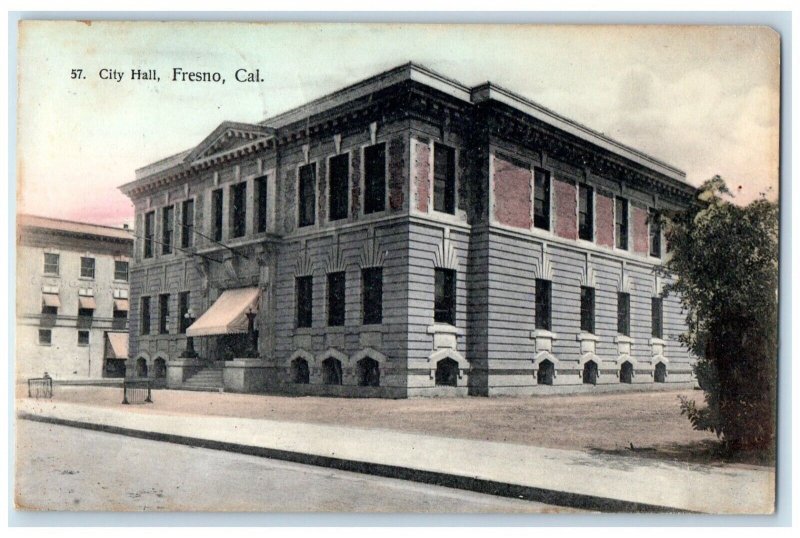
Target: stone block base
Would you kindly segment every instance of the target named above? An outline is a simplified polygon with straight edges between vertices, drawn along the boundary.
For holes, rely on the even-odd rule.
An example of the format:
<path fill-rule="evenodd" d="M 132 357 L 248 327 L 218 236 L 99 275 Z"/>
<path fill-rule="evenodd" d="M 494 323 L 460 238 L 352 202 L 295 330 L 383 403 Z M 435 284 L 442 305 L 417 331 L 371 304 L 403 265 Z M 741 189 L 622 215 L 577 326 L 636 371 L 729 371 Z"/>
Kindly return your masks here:
<path fill-rule="evenodd" d="M 243 393 L 264 392 L 268 385 L 268 369 L 265 361 L 257 358 L 235 358 L 229 361 L 225 361 L 223 371 L 223 387 L 226 392 L 236 392 Z"/>
<path fill-rule="evenodd" d="M 166 384 L 167 388 L 181 388 L 186 379 L 197 372 L 203 367 L 203 363 L 198 358 L 180 358 L 167 361 L 167 371 Z"/>

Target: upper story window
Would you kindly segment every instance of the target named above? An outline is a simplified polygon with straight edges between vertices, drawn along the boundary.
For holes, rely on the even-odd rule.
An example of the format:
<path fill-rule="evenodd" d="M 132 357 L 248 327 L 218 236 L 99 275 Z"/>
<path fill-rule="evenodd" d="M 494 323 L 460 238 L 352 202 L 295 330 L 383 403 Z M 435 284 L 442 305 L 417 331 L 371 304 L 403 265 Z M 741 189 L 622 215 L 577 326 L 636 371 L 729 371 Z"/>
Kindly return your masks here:
<path fill-rule="evenodd" d="M 298 227 L 311 226 L 315 224 L 316 194 L 316 163 L 312 163 L 300 167 L 299 172 L 298 199 Z"/>
<path fill-rule="evenodd" d="M 184 200 L 182 204 L 181 246 L 184 248 L 192 247 L 194 240 L 194 199 Z"/>
<path fill-rule="evenodd" d="M 551 285 L 551 281 L 542 279 L 536 279 L 535 284 L 535 328 L 551 331 L 551 301 L 552 297 L 551 293 L 552 289 Z"/>
<path fill-rule="evenodd" d="M 59 267 L 60 255 L 53 253 L 44 253 L 44 273 L 50 275 L 59 275 Z"/>
<path fill-rule="evenodd" d="M 230 208 L 229 206 L 231 229 L 231 237 L 236 238 L 244 236 L 246 232 L 247 211 L 246 210 L 246 181 L 230 186 Z"/>
<path fill-rule="evenodd" d="M 171 254 L 173 249 L 174 225 L 174 206 L 168 206 L 163 208 L 162 213 L 162 254 Z"/>
<path fill-rule="evenodd" d="M 651 297 L 651 318 L 652 324 L 651 329 L 652 337 L 657 338 L 663 338 L 663 302 L 661 297 Z"/>
<path fill-rule="evenodd" d="M 581 288 L 581 330 L 590 333 L 594 333 L 595 329 L 595 292 L 594 288 L 583 286 Z"/>
<path fill-rule="evenodd" d="M 628 201 L 623 198 L 617 197 L 615 201 L 615 224 L 616 246 L 618 248 L 628 250 Z"/>
<path fill-rule="evenodd" d="M 386 159 L 385 144 L 381 143 L 364 148 L 364 213 L 368 214 L 383 211 L 385 207 L 386 181 Z"/>
<path fill-rule="evenodd" d="M 630 293 L 619 292 L 617 298 L 618 313 L 617 326 L 617 332 L 622 335 L 626 336 L 630 335 Z"/>
<path fill-rule="evenodd" d="M 581 184 L 578 191 L 579 197 L 578 218 L 579 234 L 579 238 L 588 241 L 592 241 L 594 234 L 594 217 L 593 213 L 594 207 L 594 192 L 592 187 Z"/>
<path fill-rule="evenodd" d="M 263 176 L 255 179 L 255 191 L 256 231 L 258 233 L 265 232 L 267 228 L 267 187 L 267 176 Z"/>
<path fill-rule="evenodd" d="M 223 189 L 217 189 L 212 192 L 212 236 L 213 240 L 218 242 L 222 241 L 223 235 L 223 201 L 224 193 Z"/>
<path fill-rule="evenodd" d="M 363 325 L 382 324 L 382 289 L 383 279 L 382 268 L 378 267 L 362 268 L 362 301 Z"/>
<path fill-rule="evenodd" d="M 650 253 L 651 256 L 661 258 L 661 226 L 660 215 L 655 209 L 651 209 L 649 216 Z"/>
<path fill-rule="evenodd" d="M 435 291 L 434 314 L 434 322 L 455 325 L 456 319 L 456 271 L 449 269 L 435 268 Z"/>
<path fill-rule="evenodd" d="M 150 334 L 151 320 L 150 297 L 141 297 L 140 316 L 140 334 L 145 335 Z"/>
<path fill-rule="evenodd" d="M 159 334 L 169 334 L 169 323 L 170 319 L 169 306 L 170 294 L 161 294 L 159 297 Z"/>
<path fill-rule="evenodd" d="M 550 230 L 550 190 L 551 186 L 550 173 L 544 169 L 535 168 L 534 173 L 534 226 L 541 229 Z"/>
<path fill-rule="evenodd" d="M 81 266 L 80 275 L 82 278 L 86 278 L 95 279 L 95 259 L 91 257 L 81 257 Z"/>
<path fill-rule="evenodd" d="M 114 263 L 114 280 L 124 281 L 128 281 L 129 275 L 129 261 L 124 261 L 116 260 Z"/>
<path fill-rule="evenodd" d="M 342 154 L 330 158 L 329 163 L 329 220 L 333 221 L 346 218 L 348 214 L 349 161 L 349 154 Z"/>
<path fill-rule="evenodd" d="M 155 220 L 155 211 L 150 211 L 145 214 L 144 219 L 144 247 L 143 252 L 144 258 L 149 258 L 153 257 L 153 252 Z"/>
<path fill-rule="evenodd" d="M 455 149 L 435 142 L 434 147 L 434 187 L 433 200 L 434 210 L 437 211 L 451 214 L 455 214 L 456 173 L 455 172 Z"/>
<path fill-rule="evenodd" d="M 335 272 L 327 274 L 327 290 L 328 326 L 342 326 L 345 322 L 345 298 L 346 280 L 345 271 Z"/>
<path fill-rule="evenodd" d="M 295 285 L 296 305 L 296 324 L 298 328 L 311 327 L 313 319 L 313 276 L 303 276 L 301 277 L 296 277 Z"/>

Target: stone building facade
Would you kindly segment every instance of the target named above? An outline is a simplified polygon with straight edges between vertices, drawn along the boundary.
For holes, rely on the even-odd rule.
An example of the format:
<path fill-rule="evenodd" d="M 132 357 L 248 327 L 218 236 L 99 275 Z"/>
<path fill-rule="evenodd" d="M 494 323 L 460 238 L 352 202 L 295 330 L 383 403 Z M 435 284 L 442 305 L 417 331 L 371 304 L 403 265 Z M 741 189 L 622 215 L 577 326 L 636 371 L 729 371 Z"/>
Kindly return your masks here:
<path fill-rule="evenodd" d="M 124 377 L 127 357 L 129 295 L 129 266 L 133 251 L 133 232 L 125 229 L 20 214 L 17 223 L 17 304 L 16 369 L 17 379 L 40 377 L 46 372 L 57 381 Z"/>
<path fill-rule="evenodd" d="M 490 83 L 470 88 L 417 65 L 408 63 L 256 124 L 225 122 L 195 147 L 136 171 L 136 179 L 120 188 L 135 204 L 137 239 L 131 275 L 131 326 L 129 375 L 153 375 L 155 361 L 164 361 L 169 386 L 352 396 L 405 397 L 409 396 L 528 394 L 628 385 L 690 382 L 693 359 L 676 340 L 685 323 L 676 297 L 662 297 L 664 281 L 655 273 L 667 253 L 655 218 L 660 210 L 684 208 L 696 194 L 683 172 Z M 259 354 L 247 352 L 247 313 L 254 317 Z M 186 356 L 189 335 L 198 356 Z"/>

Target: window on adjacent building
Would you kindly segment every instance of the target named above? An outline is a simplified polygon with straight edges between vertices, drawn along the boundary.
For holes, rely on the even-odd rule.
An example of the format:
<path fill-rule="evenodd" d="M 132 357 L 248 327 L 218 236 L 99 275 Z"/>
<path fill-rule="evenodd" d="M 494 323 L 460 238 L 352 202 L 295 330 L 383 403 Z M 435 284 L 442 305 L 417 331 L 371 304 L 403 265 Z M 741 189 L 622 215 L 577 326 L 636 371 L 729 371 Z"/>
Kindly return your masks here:
<path fill-rule="evenodd" d="M 617 197 L 615 203 L 615 224 L 616 244 L 617 248 L 624 249 L 628 249 L 628 202 L 626 199 Z"/>
<path fill-rule="evenodd" d="M 617 332 L 622 335 L 629 336 L 630 332 L 630 294 L 622 292 L 617 294 L 618 306 Z"/>
<path fill-rule="evenodd" d="M 230 210 L 231 237 L 237 238 L 245 235 L 246 231 L 247 212 L 246 209 L 246 182 L 241 182 L 230 187 L 231 194 L 229 212 Z"/>
<path fill-rule="evenodd" d="M 140 316 L 140 332 L 142 335 L 146 335 L 150 334 L 151 316 L 150 301 L 150 297 L 141 297 Z"/>
<path fill-rule="evenodd" d="M 541 229 L 550 230 L 550 175 L 548 171 L 537 168 L 534 171 L 534 226 Z"/>
<path fill-rule="evenodd" d="M 594 214 L 593 216 L 594 202 L 594 195 L 593 188 L 589 186 L 581 184 L 579 187 L 579 238 L 584 240 L 593 241 Z"/>
<path fill-rule="evenodd" d="M 383 296 L 382 291 L 383 277 L 382 268 L 377 267 L 362 269 L 362 300 L 363 324 L 382 324 L 382 300 Z"/>
<path fill-rule="evenodd" d="M 212 192 L 212 237 L 214 241 L 222 241 L 223 235 L 223 201 L 224 193 L 223 189 L 217 189 Z"/>
<path fill-rule="evenodd" d="M 343 154 L 332 157 L 329 161 L 329 220 L 333 221 L 346 218 L 348 214 L 349 161 L 349 154 Z"/>
<path fill-rule="evenodd" d="M 346 282 L 345 271 L 328 273 L 327 278 L 327 294 L 328 326 L 340 326 L 344 325 L 345 319 L 345 296 Z"/>
<path fill-rule="evenodd" d="M 649 215 L 649 224 L 650 246 L 650 255 L 654 257 L 661 257 L 661 226 L 660 215 L 655 209 L 651 209 Z"/>
<path fill-rule="evenodd" d="M 187 317 L 187 314 L 189 310 L 190 298 L 190 291 L 179 292 L 179 304 L 178 313 L 179 317 L 178 321 L 179 333 L 184 335 L 189 325 L 189 321 Z"/>
<path fill-rule="evenodd" d="M 169 334 L 169 327 L 170 317 L 169 306 L 170 294 L 161 294 L 159 297 L 159 334 Z"/>
<path fill-rule="evenodd" d="M 129 262 L 125 261 L 115 260 L 114 265 L 114 279 L 121 281 L 128 281 L 129 269 Z"/>
<path fill-rule="evenodd" d="M 184 249 L 192 246 L 194 241 L 194 200 L 190 199 L 184 201 L 182 204 L 181 245 Z"/>
<path fill-rule="evenodd" d="M 51 345 L 52 341 L 52 329 L 38 329 L 38 341 L 39 345 Z"/>
<path fill-rule="evenodd" d="M 255 179 L 255 184 L 256 198 L 255 202 L 256 220 L 256 232 L 258 233 L 266 231 L 267 227 L 267 188 L 268 190 L 267 176 L 263 176 Z"/>
<path fill-rule="evenodd" d="M 95 259 L 90 257 L 81 257 L 81 272 L 80 274 L 82 278 L 88 278 L 95 279 Z"/>
<path fill-rule="evenodd" d="M 174 225 L 174 206 L 167 206 L 162 209 L 162 254 L 171 254 L 173 249 Z"/>
<path fill-rule="evenodd" d="M 313 319 L 313 276 L 303 276 L 301 277 L 296 277 L 296 284 L 295 288 L 296 298 L 296 313 L 297 317 L 296 321 L 297 327 L 301 328 L 306 327 L 311 327 Z"/>
<path fill-rule="evenodd" d="M 652 330 L 652 337 L 657 338 L 663 338 L 663 303 L 661 297 L 651 297 L 651 308 Z"/>
<path fill-rule="evenodd" d="M 88 346 L 90 342 L 89 340 L 90 336 L 90 332 L 85 330 L 79 330 L 78 333 L 78 345 L 81 346 Z"/>
<path fill-rule="evenodd" d="M 44 273 L 51 275 L 59 275 L 59 264 L 60 258 L 59 254 L 51 253 L 44 253 Z"/>
<path fill-rule="evenodd" d="M 456 317 L 456 271 L 449 269 L 435 268 L 435 291 L 434 314 L 434 321 L 437 323 L 446 323 L 451 325 L 455 325 Z"/>
<path fill-rule="evenodd" d="M 316 164 L 312 163 L 299 168 L 298 203 L 298 227 L 311 226 L 315 224 L 316 192 Z"/>
<path fill-rule="evenodd" d="M 542 279 L 536 279 L 535 284 L 535 327 L 538 329 L 551 330 L 551 302 L 552 294 L 551 281 Z"/>
<path fill-rule="evenodd" d="M 380 143 L 365 148 L 364 153 L 364 187 L 365 191 L 364 196 L 364 213 L 368 214 L 385 210 L 386 172 L 386 164 L 385 143 Z"/>
<path fill-rule="evenodd" d="M 150 258 L 153 256 L 154 248 L 153 250 L 154 238 L 155 214 L 154 210 L 149 212 L 144 215 L 144 250 L 143 252 L 144 258 Z"/>
<path fill-rule="evenodd" d="M 455 149 L 441 144 L 436 143 L 434 146 L 434 194 L 433 199 L 435 211 L 453 214 L 455 213 L 456 175 L 455 170 Z"/>
<path fill-rule="evenodd" d="M 595 327 L 595 292 L 594 288 L 583 286 L 581 288 L 581 330 L 590 333 L 594 333 Z"/>

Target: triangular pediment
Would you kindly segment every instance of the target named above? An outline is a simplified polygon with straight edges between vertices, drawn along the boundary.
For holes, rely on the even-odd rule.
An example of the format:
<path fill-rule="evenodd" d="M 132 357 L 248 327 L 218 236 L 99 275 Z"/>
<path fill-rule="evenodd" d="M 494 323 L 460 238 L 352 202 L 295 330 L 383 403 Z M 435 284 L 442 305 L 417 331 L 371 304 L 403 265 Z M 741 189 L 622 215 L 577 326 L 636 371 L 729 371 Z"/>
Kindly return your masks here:
<path fill-rule="evenodd" d="M 190 163 L 217 155 L 225 153 L 240 146 L 245 146 L 259 139 L 265 139 L 273 135 L 273 130 L 265 126 L 226 121 L 222 123 L 186 156 L 185 162 Z"/>

